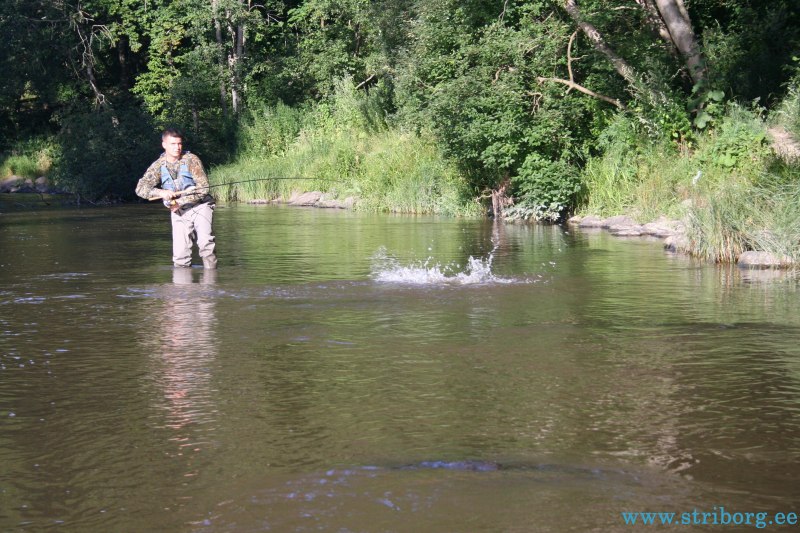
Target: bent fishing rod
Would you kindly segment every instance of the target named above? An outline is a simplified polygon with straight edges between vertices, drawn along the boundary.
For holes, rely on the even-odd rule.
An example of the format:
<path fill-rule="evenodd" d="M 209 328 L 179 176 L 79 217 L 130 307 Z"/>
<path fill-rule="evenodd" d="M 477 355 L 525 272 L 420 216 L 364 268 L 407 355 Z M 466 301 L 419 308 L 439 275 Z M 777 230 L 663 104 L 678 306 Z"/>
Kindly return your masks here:
<path fill-rule="evenodd" d="M 335 182 L 342 182 L 346 180 L 327 178 L 315 178 L 293 177 L 271 177 L 269 178 L 262 178 L 222 183 L 210 185 L 207 187 L 201 187 L 201 189 L 208 189 L 245 183 L 278 180 L 309 180 Z M 197 187 L 193 186 L 181 191 L 174 191 L 173 200 L 185 194 L 190 194 L 196 192 Z M 155 196 L 147 199 L 150 201 L 164 200 L 159 196 Z"/>

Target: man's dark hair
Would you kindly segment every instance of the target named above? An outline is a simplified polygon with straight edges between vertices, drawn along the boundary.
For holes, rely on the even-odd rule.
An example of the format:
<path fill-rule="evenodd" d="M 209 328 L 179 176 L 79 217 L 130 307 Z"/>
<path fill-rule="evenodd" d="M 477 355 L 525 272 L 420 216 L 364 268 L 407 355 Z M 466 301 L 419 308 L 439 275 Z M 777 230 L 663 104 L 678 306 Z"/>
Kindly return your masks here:
<path fill-rule="evenodd" d="M 179 138 L 183 140 L 184 136 L 182 132 L 176 128 L 169 127 L 169 128 L 164 129 L 161 136 L 162 140 L 168 137 L 172 137 Z"/>

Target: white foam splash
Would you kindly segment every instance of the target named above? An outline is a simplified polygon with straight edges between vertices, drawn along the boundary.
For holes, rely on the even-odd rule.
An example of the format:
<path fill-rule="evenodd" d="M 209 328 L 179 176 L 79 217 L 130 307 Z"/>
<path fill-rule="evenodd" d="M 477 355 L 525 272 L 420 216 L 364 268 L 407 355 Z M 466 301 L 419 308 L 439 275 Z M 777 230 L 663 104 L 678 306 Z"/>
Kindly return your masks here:
<path fill-rule="evenodd" d="M 386 249 L 382 247 L 373 257 L 372 278 L 378 282 L 423 285 L 450 284 L 457 285 L 485 284 L 490 283 L 512 283 L 516 280 L 496 276 L 492 271 L 493 252 L 484 259 L 470 256 L 463 270 L 459 270 L 460 265 L 446 265 L 434 264 L 430 258 L 421 263 L 403 266 L 394 258 L 388 255 Z"/>

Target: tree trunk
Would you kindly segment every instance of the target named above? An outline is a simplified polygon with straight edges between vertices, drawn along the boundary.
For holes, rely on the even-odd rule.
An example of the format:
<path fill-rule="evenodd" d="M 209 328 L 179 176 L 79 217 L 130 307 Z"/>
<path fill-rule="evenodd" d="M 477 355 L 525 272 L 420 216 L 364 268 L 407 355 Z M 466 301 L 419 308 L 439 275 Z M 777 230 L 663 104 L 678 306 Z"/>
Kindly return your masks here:
<path fill-rule="evenodd" d="M 639 85 L 635 70 L 621 57 L 616 54 L 607 44 L 602 36 L 594 26 L 584 20 L 579 10 L 575 0 L 565 0 L 565 7 L 566 11 L 590 41 L 595 48 L 609 59 L 617 72 L 630 84 L 634 86 Z"/>
<path fill-rule="evenodd" d="M 503 179 L 497 188 L 491 191 L 492 207 L 493 216 L 495 220 L 501 220 L 503 217 L 503 209 L 508 206 L 512 205 L 512 199 L 507 195 L 511 182 L 510 177 L 507 172 L 503 178 Z"/>
<path fill-rule="evenodd" d="M 703 81 L 705 77 L 705 67 L 699 44 L 693 31 L 689 17 L 682 0 L 655 0 L 659 12 L 668 30 L 674 45 L 685 59 L 691 79 L 696 83 Z"/>
<path fill-rule="evenodd" d="M 239 63 L 241 58 L 240 54 L 243 49 L 243 33 L 244 29 L 242 23 L 235 25 L 233 23 L 233 18 L 230 10 L 226 9 L 226 19 L 229 33 L 231 40 L 231 47 L 228 56 L 228 69 L 230 82 L 231 102 L 233 115 L 237 115 L 240 109 L 240 94 Z"/>
<path fill-rule="evenodd" d="M 617 72 L 625 79 L 634 91 L 640 93 L 644 99 L 654 106 L 663 104 L 667 99 L 663 92 L 646 84 L 640 77 L 636 71 L 625 59 L 620 56 L 610 47 L 597 29 L 592 25 L 584 20 L 577 5 L 576 0 L 565 0 L 565 8 L 567 12 L 590 41 L 596 50 L 608 58 Z"/>
<path fill-rule="evenodd" d="M 98 86 L 96 78 L 94 72 L 93 65 L 89 63 L 85 66 L 87 78 L 90 86 L 95 95 L 95 103 L 98 108 L 104 108 L 107 104 L 105 96 L 100 90 Z"/>
<path fill-rule="evenodd" d="M 95 32 L 102 32 L 108 30 L 102 25 L 94 26 L 90 25 L 91 21 L 87 17 L 85 13 L 79 7 L 77 11 L 73 13 L 66 13 L 69 21 L 76 33 L 80 42 L 79 48 L 81 63 L 81 67 L 85 73 L 89 85 L 95 96 L 95 105 L 99 108 L 105 107 L 107 103 L 105 96 L 101 91 L 98 85 L 94 72 L 95 57 L 93 47 Z"/>
<path fill-rule="evenodd" d="M 117 52 L 120 69 L 120 84 L 123 88 L 128 89 L 130 88 L 130 78 L 127 58 L 128 40 L 127 36 L 122 35 L 117 42 Z"/>
<path fill-rule="evenodd" d="M 236 26 L 235 32 L 234 61 L 231 66 L 232 74 L 232 108 L 234 115 L 239 115 L 241 104 L 241 96 L 239 91 L 241 87 L 240 70 L 240 63 L 244 55 L 245 35 L 246 28 L 245 24 L 241 23 Z"/>
<path fill-rule="evenodd" d="M 656 33 L 665 43 L 669 48 L 672 53 L 675 53 L 675 47 L 668 29 L 663 20 L 653 0 L 633 0 L 642 7 L 645 12 L 647 21 Z"/>
<path fill-rule="evenodd" d="M 199 134 L 200 128 L 199 113 L 196 104 L 192 104 L 191 111 L 192 115 L 192 119 L 194 131 L 195 134 Z"/>
<path fill-rule="evenodd" d="M 216 41 L 219 48 L 219 62 L 220 78 L 219 82 L 220 102 L 223 118 L 227 120 L 227 96 L 224 78 L 225 68 L 225 57 L 224 44 L 222 36 L 222 29 L 218 14 L 218 0 L 212 0 L 212 15 Z"/>

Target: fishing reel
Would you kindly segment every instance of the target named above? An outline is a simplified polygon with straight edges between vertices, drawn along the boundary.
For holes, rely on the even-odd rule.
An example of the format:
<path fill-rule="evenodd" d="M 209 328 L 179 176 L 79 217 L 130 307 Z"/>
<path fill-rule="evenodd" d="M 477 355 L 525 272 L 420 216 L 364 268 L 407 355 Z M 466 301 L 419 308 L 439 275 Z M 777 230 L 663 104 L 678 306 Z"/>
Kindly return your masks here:
<path fill-rule="evenodd" d="M 173 198 L 169 200 L 163 199 L 162 201 L 164 205 L 172 210 L 176 209 L 178 205 L 176 198 Z M 181 196 L 195 192 L 197 186 L 191 186 L 181 191 L 178 191 L 178 195 Z"/>

